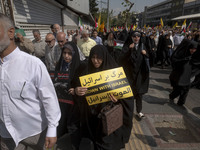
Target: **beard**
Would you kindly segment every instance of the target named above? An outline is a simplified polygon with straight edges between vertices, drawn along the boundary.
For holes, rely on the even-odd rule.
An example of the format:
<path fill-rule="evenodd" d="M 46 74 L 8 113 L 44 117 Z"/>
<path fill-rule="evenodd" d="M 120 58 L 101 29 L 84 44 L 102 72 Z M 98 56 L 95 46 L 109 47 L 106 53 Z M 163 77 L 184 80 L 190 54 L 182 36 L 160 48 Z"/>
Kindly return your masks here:
<path fill-rule="evenodd" d="M 7 49 L 10 44 L 10 40 L 7 34 L 4 34 L 4 38 L 0 41 L 0 53 L 4 51 L 6 49 Z"/>
<path fill-rule="evenodd" d="M 10 44 L 10 40 L 4 40 L 0 42 L 0 53 L 4 51 L 6 49 L 7 49 Z M 4 37 L 4 39 L 5 39 L 5 38 Z M 7 42 L 4 42 L 5 41 Z"/>

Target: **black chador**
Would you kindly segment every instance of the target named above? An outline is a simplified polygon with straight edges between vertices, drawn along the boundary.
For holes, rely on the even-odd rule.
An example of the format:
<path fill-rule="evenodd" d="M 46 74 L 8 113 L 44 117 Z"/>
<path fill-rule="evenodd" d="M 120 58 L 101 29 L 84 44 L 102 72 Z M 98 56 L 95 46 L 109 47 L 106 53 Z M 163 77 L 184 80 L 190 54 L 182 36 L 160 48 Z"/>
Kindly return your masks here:
<path fill-rule="evenodd" d="M 132 127 L 133 107 L 132 101 L 128 99 L 118 100 L 118 103 L 121 103 L 123 107 L 123 113 L 124 111 L 123 118 L 123 126 L 108 136 L 104 135 L 102 131 L 102 123 L 100 118 L 98 118 L 98 115 L 103 107 L 109 102 L 102 103 L 89 106 L 85 98 L 85 96 L 77 96 L 77 100 L 78 99 L 80 103 L 81 117 L 81 130 L 82 136 L 88 138 L 93 141 L 95 148 L 95 150 L 119 150 L 125 146 L 125 143 L 127 143 L 129 139 L 131 132 Z M 112 69 L 118 67 L 118 66 L 112 57 L 109 53 L 105 46 L 101 45 L 95 45 L 91 50 L 88 61 L 88 64 L 84 65 L 83 65 L 77 70 L 79 71 L 76 76 L 78 78 L 74 80 L 74 85 L 77 87 L 81 86 L 78 77 L 81 76 L 88 74 L 94 73 L 105 70 Z M 99 68 L 95 68 L 92 62 L 92 58 L 94 55 L 103 60 L 102 64 Z"/>
<path fill-rule="evenodd" d="M 174 52 L 172 55 L 171 59 L 172 65 L 172 71 L 169 78 L 170 78 L 171 86 L 173 87 L 173 91 L 170 93 L 169 97 L 171 102 L 173 102 L 174 99 L 179 96 L 179 99 L 177 104 L 182 106 L 185 103 L 187 95 L 189 91 L 190 83 L 190 79 L 192 76 L 194 71 L 194 75 L 196 71 L 195 70 L 199 70 L 195 67 L 199 65 L 200 58 L 199 60 L 200 55 L 199 57 L 195 54 L 199 51 L 199 47 L 197 42 L 193 41 L 189 41 L 188 39 L 184 39 Z M 192 50 L 196 49 L 196 52 L 192 51 Z"/>

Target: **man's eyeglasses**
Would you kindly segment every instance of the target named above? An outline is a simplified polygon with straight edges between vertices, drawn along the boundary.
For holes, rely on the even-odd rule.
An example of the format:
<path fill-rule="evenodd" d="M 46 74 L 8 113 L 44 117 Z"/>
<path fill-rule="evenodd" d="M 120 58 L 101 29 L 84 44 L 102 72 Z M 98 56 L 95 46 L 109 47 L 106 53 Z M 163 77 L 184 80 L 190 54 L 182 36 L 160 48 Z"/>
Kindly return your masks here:
<path fill-rule="evenodd" d="M 50 43 L 54 40 L 56 39 L 53 39 L 49 41 L 45 40 L 46 43 Z"/>

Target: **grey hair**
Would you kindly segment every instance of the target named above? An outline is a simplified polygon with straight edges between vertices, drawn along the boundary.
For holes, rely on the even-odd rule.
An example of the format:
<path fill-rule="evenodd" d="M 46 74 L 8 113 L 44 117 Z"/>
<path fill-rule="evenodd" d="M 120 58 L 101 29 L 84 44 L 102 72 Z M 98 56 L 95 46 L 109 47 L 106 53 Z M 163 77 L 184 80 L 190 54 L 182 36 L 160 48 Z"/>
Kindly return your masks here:
<path fill-rule="evenodd" d="M 12 27 L 14 28 L 14 24 L 12 20 L 10 19 L 12 18 L 10 18 L 5 15 L 1 13 L 0 14 L 0 23 L 1 21 L 3 25 L 5 30 L 7 30 Z"/>
<path fill-rule="evenodd" d="M 81 34 L 89 34 L 88 30 L 84 30 L 86 29 L 82 30 Z"/>
<path fill-rule="evenodd" d="M 40 36 L 40 31 L 38 29 L 34 29 L 33 28 L 32 33 L 38 33 Z"/>
<path fill-rule="evenodd" d="M 56 25 L 58 25 L 60 29 L 60 25 L 56 23 L 56 24 L 53 25 L 53 27 L 54 29 Z"/>

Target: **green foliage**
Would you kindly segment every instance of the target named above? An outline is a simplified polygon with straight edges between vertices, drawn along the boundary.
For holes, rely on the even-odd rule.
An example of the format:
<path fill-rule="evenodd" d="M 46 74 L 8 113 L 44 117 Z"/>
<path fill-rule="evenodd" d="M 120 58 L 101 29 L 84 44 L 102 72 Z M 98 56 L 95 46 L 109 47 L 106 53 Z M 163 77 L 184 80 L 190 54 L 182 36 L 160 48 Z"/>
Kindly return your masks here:
<path fill-rule="evenodd" d="M 97 8 L 98 5 L 96 1 L 97 0 L 89 0 L 90 13 L 91 13 L 93 17 L 96 16 L 96 15 L 99 10 L 98 6 Z"/>

